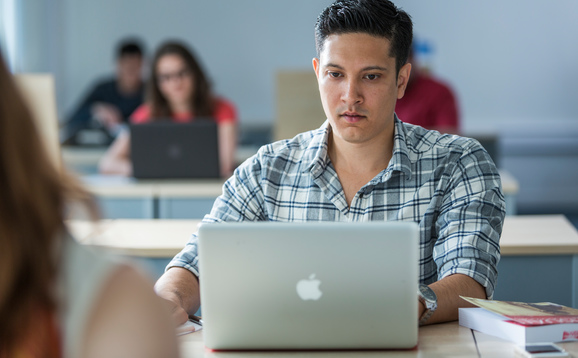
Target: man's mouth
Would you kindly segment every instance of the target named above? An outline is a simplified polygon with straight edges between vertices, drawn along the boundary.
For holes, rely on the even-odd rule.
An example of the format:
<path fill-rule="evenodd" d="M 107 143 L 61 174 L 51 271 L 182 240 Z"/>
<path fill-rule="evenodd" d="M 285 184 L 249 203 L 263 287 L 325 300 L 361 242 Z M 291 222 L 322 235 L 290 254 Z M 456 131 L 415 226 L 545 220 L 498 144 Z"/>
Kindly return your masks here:
<path fill-rule="evenodd" d="M 341 117 L 346 121 L 349 123 L 355 123 L 365 118 L 366 117 L 356 112 L 344 112 L 339 116 Z"/>

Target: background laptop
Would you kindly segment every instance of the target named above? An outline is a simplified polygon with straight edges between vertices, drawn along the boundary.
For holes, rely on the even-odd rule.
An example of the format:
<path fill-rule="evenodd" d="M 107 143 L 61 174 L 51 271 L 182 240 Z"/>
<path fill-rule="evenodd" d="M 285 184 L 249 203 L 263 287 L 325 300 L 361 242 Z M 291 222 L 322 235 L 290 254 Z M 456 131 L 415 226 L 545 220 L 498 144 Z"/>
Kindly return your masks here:
<path fill-rule="evenodd" d="M 239 223 L 205 224 L 199 228 L 200 283 L 205 345 L 212 349 L 359 349 L 412 348 L 417 345 L 418 326 L 417 307 L 418 265 L 418 228 L 415 223 L 393 222 L 338 223 L 332 222 L 286 223 Z"/>
<path fill-rule="evenodd" d="M 130 126 L 131 138 L 131 155 L 133 167 L 133 177 L 143 179 L 180 178 L 218 178 L 220 174 L 217 125 L 213 120 L 197 120 L 191 123 L 179 124 L 167 120 Z"/>

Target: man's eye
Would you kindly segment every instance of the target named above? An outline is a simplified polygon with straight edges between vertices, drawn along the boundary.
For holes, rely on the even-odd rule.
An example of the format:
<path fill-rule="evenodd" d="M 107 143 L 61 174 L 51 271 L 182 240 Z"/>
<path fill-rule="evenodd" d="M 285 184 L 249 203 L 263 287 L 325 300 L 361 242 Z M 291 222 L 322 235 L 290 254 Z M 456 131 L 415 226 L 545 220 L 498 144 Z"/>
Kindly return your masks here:
<path fill-rule="evenodd" d="M 369 74 L 365 76 L 367 79 L 371 80 L 375 80 L 379 78 L 379 75 L 373 74 Z"/>
<path fill-rule="evenodd" d="M 340 73 L 336 72 L 329 72 L 329 76 L 335 78 L 336 78 L 340 77 Z"/>

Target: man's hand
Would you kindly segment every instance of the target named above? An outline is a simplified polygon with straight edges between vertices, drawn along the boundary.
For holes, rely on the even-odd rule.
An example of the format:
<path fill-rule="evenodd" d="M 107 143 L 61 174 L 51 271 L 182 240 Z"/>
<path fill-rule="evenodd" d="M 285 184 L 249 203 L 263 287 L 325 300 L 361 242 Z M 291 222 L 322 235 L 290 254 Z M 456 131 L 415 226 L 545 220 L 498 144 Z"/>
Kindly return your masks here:
<path fill-rule="evenodd" d="M 172 267 L 164 273 L 155 284 L 155 291 L 159 297 L 163 298 L 167 303 L 171 311 L 174 322 L 177 326 L 183 324 L 188 320 L 189 316 L 194 314 L 198 309 L 200 305 L 199 283 L 197 278 L 193 273 L 186 269 L 179 267 Z"/>
<path fill-rule="evenodd" d="M 163 301 L 168 308 L 171 313 L 172 318 L 175 325 L 177 327 L 185 323 L 189 319 L 189 315 L 185 309 L 180 305 L 180 300 L 176 299 L 170 299 L 163 297 L 159 295 L 163 300 Z"/>
<path fill-rule="evenodd" d="M 437 305 L 437 309 L 425 324 L 429 324 L 458 320 L 458 309 L 461 307 L 473 307 L 473 305 L 462 299 L 458 296 L 463 296 L 479 298 L 486 298 L 485 289 L 471 277 L 461 274 L 456 274 L 446 277 L 430 285 L 430 287 L 436 294 L 438 300 Z M 423 314 L 425 307 L 422 303 L 418 301 L 418 320 Z"/>
<path fill-rule="evenodd" d="M 122 122 L 122 114 L 116 106 L 100 102 L 93 105 L 91 109 L 93 117 L 99 122 L 111 133 L 116 132 L 118 127 Z"/>

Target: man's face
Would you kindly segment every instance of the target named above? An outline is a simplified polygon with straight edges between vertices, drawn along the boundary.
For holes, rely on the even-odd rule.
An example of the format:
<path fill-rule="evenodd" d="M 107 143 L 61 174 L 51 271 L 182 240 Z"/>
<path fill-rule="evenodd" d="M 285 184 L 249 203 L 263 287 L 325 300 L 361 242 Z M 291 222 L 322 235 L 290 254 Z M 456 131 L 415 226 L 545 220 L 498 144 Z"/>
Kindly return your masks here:
<path fill-rule="evenodd" d="M 389 56 L 391 43 L 387 39 L 363 33 L 347 33 L 336 35 L 330 35 L 326 40 L 319 58 L 312 60 L 317 77 L 322 103 L 333 131 L 334 142 L 344 141 L 361 144 L 392 139 L 385 137 L 393 135 L 395 102 L 403 96 L 411 68 L 409 64 L 404 65 L 396 76 L 395 58 Z"/>
<path fill-rule="evenodd" d="M 139 87 L 141 83 L 142 66 L 143 62 L 142 56 L 134 54 L 136 55 L 125 55 L 121 57 L 117 60 L 117 74 L 118 80 L 124 88 L 135 89 Z"/>

